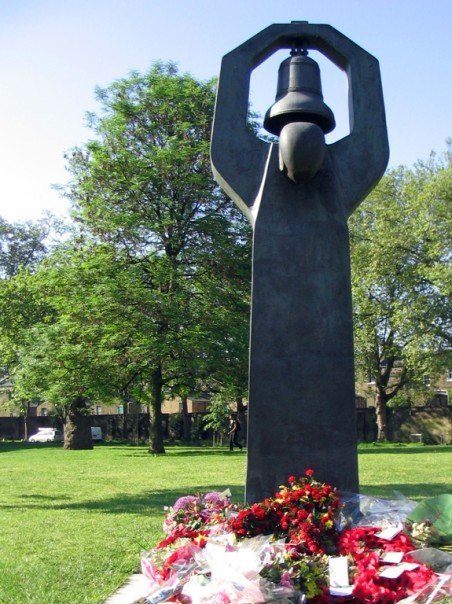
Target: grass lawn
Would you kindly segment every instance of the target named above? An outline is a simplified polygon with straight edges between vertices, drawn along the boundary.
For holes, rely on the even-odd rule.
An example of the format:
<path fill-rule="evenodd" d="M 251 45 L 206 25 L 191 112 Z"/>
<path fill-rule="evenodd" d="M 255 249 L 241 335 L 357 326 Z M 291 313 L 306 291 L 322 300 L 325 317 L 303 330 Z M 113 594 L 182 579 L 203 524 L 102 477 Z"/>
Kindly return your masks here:
<path fill-rule="evenodd" d="M 128 575 L 138 568 L 140 551 L 150 547 L 161 537 L 162 509 L 183 494 L 230 487 L 236 502 L 243 498 L 246 454 L 208 447 L 168 447 L 166 456 L 150 456 L 144 447 L 115 444 L 96 445 L 93 451 L 65 451 L 57 444 L 0 443 L 0 604 L 96 604 L 101 602 L 126 580 Z M 390 497 L 395 489 L 409 498 L 416 499 L 451 491 L 452 446 L 392 445 L 361 445 L 359 459 L 361 489 L 364 493 Z"/>

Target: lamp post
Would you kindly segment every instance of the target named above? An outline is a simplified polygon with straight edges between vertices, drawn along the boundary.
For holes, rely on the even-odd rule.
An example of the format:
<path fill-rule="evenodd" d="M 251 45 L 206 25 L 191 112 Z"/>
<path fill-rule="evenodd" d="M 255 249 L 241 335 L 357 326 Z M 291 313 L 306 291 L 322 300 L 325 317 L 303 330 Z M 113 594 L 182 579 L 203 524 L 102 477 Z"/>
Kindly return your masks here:
<path fill-rule="evenodd" d="M 270 26 L 225 56 L 221 67 L 211 146 L 213 172 L 218 183 L 245 214 L 253 226 L 253 266 L 248 419 L 248 461 L 245 499 L 250 502 L 269 496 L 291 474 L 301 475 L 307 467 L 313 468 L 320 480 L 330 482 L 342 490 L 358 492 L 350 263 L 347 219 L 383 175 L 388 159 L 388 144 L 378 61 L 331 26 L 293 22 Z M 253 69 L 282 47 L 293 51 L 280 66 L 276 102 L 265 115 L 264 126 L 279 139 L 277 143 L 267 143 L 257 138 L 246 126 L 250 77 Z M 309 49 L 318 50 L 347 73 L 349 86 L 350 135 L 328 146 L 323 135 L 335 127 L 334 115 L 323 100 L 318 64 L 308 55 Z"/>

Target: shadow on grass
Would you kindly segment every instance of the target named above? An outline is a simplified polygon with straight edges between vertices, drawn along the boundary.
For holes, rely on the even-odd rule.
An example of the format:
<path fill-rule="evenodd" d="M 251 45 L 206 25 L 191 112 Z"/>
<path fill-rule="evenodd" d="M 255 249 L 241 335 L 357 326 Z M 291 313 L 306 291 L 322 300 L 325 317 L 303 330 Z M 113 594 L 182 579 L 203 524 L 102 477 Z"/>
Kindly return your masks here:
<path fill-rule="evenodd" d="M 452 446 L 448 445 L 413 445 L 405 444 L 383 445 L 376 444 L 378 445 L 360 445 L 358 449 L 359 455 L 378 454 L 404 454 L 409 455 L 426 454 L 435 453 L 433 454 L 448 453 L 452 453 Z"/>
<path fill-rule="evenodd" d="M 231 455 L 227 445 L 220 447 L 213 447 L 207 444 L 169 444 L 165 443 L 165 449 L 168 454 L 172 456 Z M 145 444 L 137 444 L 126 441 L 105 441 L 93 443 L 95 449 L 113 449 L 126 452 L 133 456 L 148 456 L 152 455 Z M 62 448 L 63 442 L 37 443 L 30 443 L 26 441 L 0 441 L 0 453 L 14 452 L 21 450 L 30 450 L 54 448 Z M 234 449 L 234 453 L 240 453 L 238 449 Z"/>
<path fill-rule="evenodd" d="M 178 450 L 169 447 L 165 450 L 167 454 L 172 457 L 183 457 L 210 456 L 208 457 L 217 456 L 223 457 L 225 456 L 242 455 L 240 456 L 246 455 L 246 450 L 235 450 L 231 452 L 226 448 L 221 449 L 217 448 L 206 449 L 202 448 L 197 449 L 193 448 L 182 449 Z M 148 457 L 154 455 L 146 450 L 137 450 L 135 451 L 128 449 L 126 453 L 121 456 L 130 457 Z M 161 456 L 165 458 L 165 455 Z"/>
<path fill-rule="evenodd" d="M 42 501 L 47 496 L 38 496 L 29 495 L 21 496 L 28 501 L 24 504 L 8 505 L 0 505 L 0 509 L 9 509 L 60 510 L 81 510 L 111 514 L 125 514 L 146 515 L 157 513 L 162 513 L 162 520 L 164 507 L 172 505 L 178 498 L 186 495 L 206 492 L 206 485 L 201 486 L 193 486 L 189 490 L 176 488 L 130 495 L 126 493 L 121 493 L 109 498 L 70 503 L 54 502 L 58 498 L 49 497 L 49 503 Z M 244 497 L 244 486 L 234 486 L 233 501 L 238 503 L 242 502 Z M 211 489 L 221 492 L 229 488 L 229 485 L 216 485 Z M 28 500 L 36 499 L 36 503 Z"/>
<path fill-rule="evenodd" d="M 147 516 L 161 513 L 163 518 L 164 507 L 172 505 L 178 498 L 188 494 L 205 493 L 207 487 L 203 486 L 194 486 L 189 489 L 174 488 L 131 495 L 126 493 L 121 493 L 111 497 L 98 500 L 94 499 L 81 502 L 70 503 L 67 496 L 51 497 L 40 495 L 23 495 L 24 503 L 12 505 L 0 505 L 0 509 L 11 509 L 56 510 L 74 511 L 79 510 L 109 514 L 129 514 Z M 394 483 L 376 486 L 370 485 L 361 485 L 361 493 L 381 498 L 392 499 L 397 498 L 396 492 L 409 499 L 419 501 L 425 498 L 439 495 L 445 492 L 445 485 L 438 483 L 429 483 L 427 492 L 424 484 L 410 484 Z M 243 502 L 244 486 L 233 486 L 233 501 L 237 503 Z M 230 487 L 219 484 L 213 487 L 220 492 Z"/>
<path fill-rule="evenodd" d="M 409 455 L 432 453 L 452 453 L 452 445 L 427 445 L 407 443 L 359 443 L 358 450 L 359 455 L 380 454 L 398 454 L 403 453 Z M 174 456 L 226 455 L 230 454 L 227 444 L 213 447 L 205 442 L 200 444 L 192 443 L 165 443 L 165 449 L 168 454 Z M 147 444 L 137 444 L 127 441 L 104 441 L 94 443 L 94 449 L 109 449 L 121 450 L 136 455 L 148 456 L 153 454 L 148 452 Z M 40 443 L 31 443 L 24 441 L 0 441 L 0 453 L 22 450 L 28 450 L 50 448 L 62 448 L 62 442 Z M 238 454 L 241 452 L 235 449 L 233 453 Z"/>
<path fill-rule="evenodd" d="M 55 448 L 63 450 L 63 442 L 59 441 L 55 442 L 41 443 L 30 443 L 26 441 L 10 441 L 6 442 L 0 442 L 0 453 L 14 452 L 24 450 L 24 451 L 50 449 L 55 449 Z M 143 449 L 142 444 L 140 447 L 130 444 L 105 443 L 93 442 L 93 449 L 85 449 L 73 450 L 79 452 L 84 450 L 91 452 L 98 448 L 106 448 L 123 449 L 127 451 L 133 450 L 138 448 Z M 72 452 L 69 449 L 68 453 Z"/>
<path fill-rule="evenodd" d="M 26 441 L 8 441 L 4 442 L 0 442 L 0 453 L 4 453 L 13 452 L 21 450 L 47 449 L 50 448 L 62 448 L 63 444 L 62 442 L 36 443 L 30 443 Z"/>
<path fill-rule="evenodd" d="M 26 494 L 19 496 L 23 499 L 36 500 L 40 501 L 41 500 L 45 501 L 66 500 L 66 501 L 71 499 L 70 496 L 64 495 L 49 495 L 33 494 L 26 495 L 28 494 Z"/>
<path fill-rule="evenodd" d="M 402 495 L 408 499 L 419 501 L 425 498 L 433 497 L 447 492 L 447 486 L 443 483 L 413 484 L 408 484 L 394 483 L 380 486 L 360 484 L 360 492 L 365 495 L 369 495 L 385 499 L 398 499 Z"/>

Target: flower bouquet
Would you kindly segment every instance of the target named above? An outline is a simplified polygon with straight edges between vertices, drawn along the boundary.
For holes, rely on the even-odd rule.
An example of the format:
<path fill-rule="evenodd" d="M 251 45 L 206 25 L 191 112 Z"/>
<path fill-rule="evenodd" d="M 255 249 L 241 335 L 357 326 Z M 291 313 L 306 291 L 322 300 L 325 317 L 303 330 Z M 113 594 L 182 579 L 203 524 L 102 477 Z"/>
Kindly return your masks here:
<path fill-rule="evenodd" d="M 287 484 L 281 486 L 274 496 L 248 506 L 232 505 L 229 492 L 181 497 L 167 512 L 164 522 L 165 539 L 142 556 L 142 571 L 149 581 L 149 587 L 142 602 L 149 604 L 164 602 L 178 602 L 182 604 L 248 604 L 277 601 L 281 604 L 310 602 L 314 604 L 354 602 L 388 604 L 397 602 L 426 604 L 449 601 L 451 576 L 447 573 L 438 574 L 428 566 L 409 533 L 414 524 L 400 522 L 400 515 L 378 516 L 379 526 L 375 525 L 373 516 L 361 514 L 359 520 L 347 521 L 346 507 L 335 488 L 317 481 L 309 468 L 303 477 L 289 476 Z M 444 553 L 443 567 L 452 562 L 452 557 Z M 419 523 L 415 527 L 419 534 Z"/>

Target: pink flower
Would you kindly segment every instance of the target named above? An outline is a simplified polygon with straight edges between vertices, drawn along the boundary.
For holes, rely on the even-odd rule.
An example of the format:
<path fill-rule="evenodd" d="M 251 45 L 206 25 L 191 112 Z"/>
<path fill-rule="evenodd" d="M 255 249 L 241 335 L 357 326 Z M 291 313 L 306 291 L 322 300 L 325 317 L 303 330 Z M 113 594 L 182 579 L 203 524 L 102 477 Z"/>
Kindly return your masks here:
<path fill-rule="evenodd" d="M 163 578 L 162 572 L 160 570 L 150 559 L 146 557 L 141 557 L 141 570 L 144 576 L 148 578 L 152 584 L 159 584 L 162 582 Z"/>
<path fill-rule="evenodd" d="M 284 571 L 281 576 L 280 581 L 281 586 L 291 589 L 293 587 L 292 584 L 289 571 Z"/>
<path fill-rule="evenodd" d="M 226 591 L 222 591 L 215 594 L 214 599 L 211 604 L 230 604 L 231 600 L 227 592 Z"/>
<path fill-rule="evenodd" d="M 202 500 L 204 504 L 212 506 L 219 506 L 226 505 L 229 503 L 229 499 L 226 497 L 222 498 L 220 493 L 218 492 L 210 492 L 205 495 L 204 496 Z"/>
<path fill-rule="evenodd" d="M 190 510 L 194 508 L 194 507 L 198 502 L 198 498 L 194 496 L 185 496 L 180 498 L 175 502 L 175 503 L 173 507 L 173 512 L 177 512 L 181 510 Z"/>

